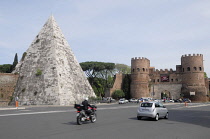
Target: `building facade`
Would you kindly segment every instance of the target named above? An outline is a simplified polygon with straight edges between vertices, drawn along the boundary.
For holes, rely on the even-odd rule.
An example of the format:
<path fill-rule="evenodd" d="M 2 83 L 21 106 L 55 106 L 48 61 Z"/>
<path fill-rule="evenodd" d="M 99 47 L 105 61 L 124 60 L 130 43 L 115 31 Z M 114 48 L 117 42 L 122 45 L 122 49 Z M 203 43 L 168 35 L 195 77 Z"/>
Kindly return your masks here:
<path fill-rule="evenodd" d="M 208 95 L 209 89 L 206 84 L 206 80 L 204 76 L 203 54 L 192 54 L 194 55 L 188 54 L 190 55 L 183 55 L 181 58 L 181 65 L 176 65 L 176 70 L 169 69 L 161 70 L 157 70 L 153 67 L 150 67 L 150 61 L 145 58 L 132 58 L 131 63 L 131 96 L 136 98 L 147 97 L 152 97 L 158 99 L 165 97 L 173 99 L 177 99 L 181 97 L 188 98 L 194 101 L 208 101 Z"/>
<path fill-rule="evenodd" d="M 150 60 L 146 58 L 131 58 L 131 72 L 130 77 L 131 75 L 130 91 L 131 97 L 136 98 L 147 97 L 151 97 L 156 99 L 167 98 L 175 99 L 184 98 L 189 98 L 193 101 L 209 101 L 209 81 L 204 75 L 203 54 L 192 54 L 194 55 L 188 54 L 190 55 L 182 55 L 181 60 L 181 65 L 176 65 L 176 70 L 170 69 L 161 69 L 159 70 L 154 67 L 150 67 Z M 117 79 L 116 81 L 122 85 L 122 82 L 120 82 Z M 112 92 L 108 93 L 111 97 Z M 120 87 L 116 88 L 120 90 Z"/>

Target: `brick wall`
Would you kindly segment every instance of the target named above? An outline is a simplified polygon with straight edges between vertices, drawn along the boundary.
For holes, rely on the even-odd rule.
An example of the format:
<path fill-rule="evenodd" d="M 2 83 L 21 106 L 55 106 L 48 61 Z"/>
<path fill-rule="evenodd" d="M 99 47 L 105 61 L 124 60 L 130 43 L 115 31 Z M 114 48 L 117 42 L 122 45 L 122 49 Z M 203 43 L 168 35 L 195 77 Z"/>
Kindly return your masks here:
<path fill-rule="evenodd" d="M 122 88 L 122 84 L 124 76 L 123 74 L 119 73 L 120 74 L 116 74 L 115 77 L 115 81 L 113 87 L 106 90 L 105 95 L 105 97 L 111 97 L 113 92 L 116 90 L 121 90 Z"/>
<path fill-rule="evenodd" d="M 10 101 L 11 98 L 14 92 L 15 87 L 18 77 L 19 76 L 14 74 L 8 73 L 0 73 L 0 106 L 7 106 Z"/>

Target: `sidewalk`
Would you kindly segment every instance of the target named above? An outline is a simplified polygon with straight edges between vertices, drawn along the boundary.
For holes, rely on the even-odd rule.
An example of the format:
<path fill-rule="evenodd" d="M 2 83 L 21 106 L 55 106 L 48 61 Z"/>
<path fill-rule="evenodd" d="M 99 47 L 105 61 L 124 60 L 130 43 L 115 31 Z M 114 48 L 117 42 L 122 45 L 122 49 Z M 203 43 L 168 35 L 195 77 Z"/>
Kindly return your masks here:
<path fill-rule="evenodd" d="M 10 106 L 6 107 L 0 107 L 0 110 L 12 110 L 21 109 L 25 109 L 25 107 L 13 107 Z"/>

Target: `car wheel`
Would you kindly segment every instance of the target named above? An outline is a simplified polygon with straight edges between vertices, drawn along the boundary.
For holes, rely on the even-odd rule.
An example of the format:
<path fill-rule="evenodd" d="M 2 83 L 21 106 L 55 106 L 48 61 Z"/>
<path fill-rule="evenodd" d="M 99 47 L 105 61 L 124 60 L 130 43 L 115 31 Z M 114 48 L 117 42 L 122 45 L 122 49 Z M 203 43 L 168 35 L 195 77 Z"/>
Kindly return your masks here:
<path fill-rule="evenodd" d="M 169 118 L 169 113 L 167 112 L 164 118 L 167 119 Z"/>
<path fill-rule="evenodd" d="M 160 120 L 159 119 L 159 115 L 157 113 L 154 119 L 156 121 Z"/>
<path fill-rule="evenodd" d="M 140 120 L 141 120 L 142 117 L 141 116 L 137 116 L 137 119 Z"/>

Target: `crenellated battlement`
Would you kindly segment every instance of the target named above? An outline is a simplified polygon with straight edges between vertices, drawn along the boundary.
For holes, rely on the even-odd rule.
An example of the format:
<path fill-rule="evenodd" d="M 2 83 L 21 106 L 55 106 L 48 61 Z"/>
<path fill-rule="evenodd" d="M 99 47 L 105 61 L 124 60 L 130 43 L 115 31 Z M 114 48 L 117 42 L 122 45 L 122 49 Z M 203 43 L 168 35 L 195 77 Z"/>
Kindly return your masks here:
<path fill-rule="evenodd" d="M 167 73 L 172 73 L 174 71 L 171 67 L 170 69 L 157 69 L 152 73 L 156 74 Z"/>
<path fill-rule="evenodd" d="M 181 58 L 188 57 L 203 57 L 203 54 L 186 54 L 181 56 L 183 57 Z"/>
<path fill-rule="evenodd" d="M 135 60 L 133 61 L 140 60 L 145 60 L 149 61 L 150 60 L 144 57 L 136 57 L 131 59 L 132 61 Z"/>

